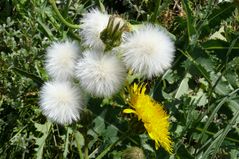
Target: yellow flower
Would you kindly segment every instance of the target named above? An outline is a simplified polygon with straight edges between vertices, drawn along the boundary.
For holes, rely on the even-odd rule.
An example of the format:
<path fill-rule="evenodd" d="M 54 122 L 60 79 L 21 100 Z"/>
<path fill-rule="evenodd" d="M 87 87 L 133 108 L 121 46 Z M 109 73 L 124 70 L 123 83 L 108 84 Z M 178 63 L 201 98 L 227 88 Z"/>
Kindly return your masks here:
<path fill-rule="evenodd" d="M 138 116 L 138 120 L 140 120 L 144 123 L 144 127 L 145 127 L 151 139 L 155 140 L 155 146 L 157 150 L 161 145 L 165 150 L 171 154 L 173 150 L 172 147 L 172 143 L 168 129 L 169 129 L 169 123 L 168 119 L 169 117 L 165 111 L 164 112 L 163 106 L 158 103 L 155 101 L 149 96 L 145 94 L 146 89 L 146 85 L 142 85 L 138 86 L 139 85 L 135 84 L 134 85 L 130 90 L 130 106 L 134 109 L 124 109 L 123 113 L 133 113 L 137 115 Z"/>

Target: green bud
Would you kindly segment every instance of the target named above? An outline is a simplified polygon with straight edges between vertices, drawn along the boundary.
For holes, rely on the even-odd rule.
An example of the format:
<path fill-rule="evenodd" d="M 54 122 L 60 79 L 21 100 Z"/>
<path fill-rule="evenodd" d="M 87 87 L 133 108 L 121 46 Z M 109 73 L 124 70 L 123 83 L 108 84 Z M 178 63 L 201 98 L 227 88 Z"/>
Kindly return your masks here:
<path fill-rule="evenodd" d="M 123 19 L 118 16 L 113 16 L 115 15 L 111 16 L 110 16 L 107 27 L 100 33 L 100 37 L 103 42 L 104 43 L 106 47 L 105 46 L 105 51 L 108 51 L 115 47 L 119 46 L 121 43 L 121 37 L 123 32 L 126 31 L 127 31 L 127 24 Z"/>

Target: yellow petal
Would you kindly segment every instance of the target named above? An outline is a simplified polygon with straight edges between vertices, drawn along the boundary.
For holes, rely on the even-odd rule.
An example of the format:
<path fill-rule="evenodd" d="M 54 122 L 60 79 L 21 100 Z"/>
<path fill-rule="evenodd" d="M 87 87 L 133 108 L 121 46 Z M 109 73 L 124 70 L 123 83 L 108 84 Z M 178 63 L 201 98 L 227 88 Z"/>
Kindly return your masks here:
<path fill-rule="evenodd" d="M 132 113 L 136 114 L 136 111 L 132 109 L 125 109 L 124 108 L 123 113 Z"/>

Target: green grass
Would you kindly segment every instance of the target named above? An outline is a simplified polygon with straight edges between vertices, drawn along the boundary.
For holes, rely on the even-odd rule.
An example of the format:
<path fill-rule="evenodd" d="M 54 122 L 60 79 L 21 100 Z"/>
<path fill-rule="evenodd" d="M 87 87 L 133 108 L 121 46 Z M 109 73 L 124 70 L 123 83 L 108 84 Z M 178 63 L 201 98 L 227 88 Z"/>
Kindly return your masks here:
<path fill-rule="evenodd" d="M 145 0 L 141 1 L 131 0 L 114 1 L 86 0 L 74 0 L 60 1 L 55 5 L 54 1 L 40 0 L 29 1 L 25 0 L 6 0 L 0 2 L 0 50 L 1 54 L 0 67 L 0 158 L 99 158 L 120 158 L 126 148 L 136 146 L 141 148 L 147 158 L 175 158 L 179 159 L 202 158 L 213 158 L 217 159 L 228 158 L 235 159 L 239 157 L 239 131 L 238 127 L 239 121 L 239 40 L 239 24 L 238 3 L 225 2 L 221 4 L 214 0 L 191 1 L 187 0 L 178 1 L 166 0 Z M 122 113 L 123 108 L 126 104 L 123 96 L 115 96 L 110 99 L 100 99 L 94 98 L 90 99 L 86 109 L 83 113 L 80 121 L 72 125 L 62 126 L 48 122 L 39 108 L 39 90 L 44 81 L 49 80 L 44 67 L 45 49 L 54 41 L 59 41 L 69 38 L 80 42 L 81 38 L 78 33 L 79 21 L 83 12 L 92 7 L 98 7 L 111 13 L 117 13 L 133 24 L 138 24 L 148 21 L 156 23 L 167 29 L 175 40 L 176 48 L 175 60 L 172 67 L 161 76 L 144 82 L 148 83 L 150 95 L 156 100 L 164 104 L 170 116 L 171 126 L 170 131 L 174 144 L 174 152 L 171 156 L 162 149 L 155 150 L 153 142 L 138 122 L 129 120 Z M 213 34 L 221 39 L 211 39 Z M 219 33 L 220 28 L 223 32 Z"/>

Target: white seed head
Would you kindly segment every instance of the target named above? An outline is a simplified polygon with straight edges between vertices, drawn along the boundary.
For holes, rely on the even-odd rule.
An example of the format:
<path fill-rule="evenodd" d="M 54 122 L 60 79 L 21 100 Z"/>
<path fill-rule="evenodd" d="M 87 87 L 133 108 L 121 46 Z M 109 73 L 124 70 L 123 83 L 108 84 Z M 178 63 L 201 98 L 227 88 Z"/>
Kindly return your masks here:
<path fill-rule="evenodd" d="M 152 76 L 156 76 L 162 73 L 171 66 L 174 56 L 174 52 L 175 50 L 173 41 L 170 38 L 165 32 L 161 30 L 157 27 L 149 24 L 147 24 L 136 30 L 131 33 L 124 35 L 124 41 L 121 47 L 122 50 L 123 60 L 128 68 L 133 70 L 134 73 L 138 73 L 147 77 L 148 78 L 152 78 Z"/>
<path fill-rule="evenodd" d="M 81 86 L 89 93 L 98 97 L 108 97 L 118 92 L 125 80 L 126 76 L 126 70 L 123 63 L 115 56 L 109 53 L 104 54 L 100 52 L 98 52 L 91 50 L 93 51 L 86 51 L 83 56 L 85 56 L 83 58 L 79 60 L 76 66 L 76 76 L 79 78 Z"/>
<path fill-rule="evenodd" d="M 75 63 L 80 51 L 78 45 L 74 42 L 66 41 L 62 43 L 54 43 L 49 47 L 47 49 L 46 60 L 46 64 L 45 66 L 48 73 L 54 80 L 68 80 L 73 76 L 74 72 Z"/>
<path fill-rule="evenodd" d="M 95 49 L 99 49 L 103 50 L 105 45 L 104 44 L 100 38 L 100 34 L 107 26 L 109 18 L 109 16 L 107 13 L 103 13 L 98 10 L 98 9 L 94 9 L 84 14 L 81 20 L 81 29 L 80 34 L 82 35 L 83 39 L 83 44 L 90 47 Z"/>
<path fill-rule="evenodd" d="M 82 97 L 79 90 L 71 85 L 69 82 L 46 82 L 41 89 L 40 96 L 40 107 L 42 110 L 44 115 L 51 120 L 57 123 L 62 124 L 69 124 L 79 119 L 80 116 L 79 113 L 82 108 L 83 103 L 82 101 Z"/>

